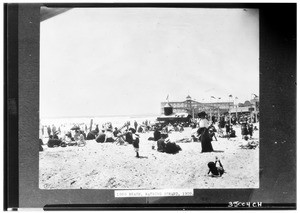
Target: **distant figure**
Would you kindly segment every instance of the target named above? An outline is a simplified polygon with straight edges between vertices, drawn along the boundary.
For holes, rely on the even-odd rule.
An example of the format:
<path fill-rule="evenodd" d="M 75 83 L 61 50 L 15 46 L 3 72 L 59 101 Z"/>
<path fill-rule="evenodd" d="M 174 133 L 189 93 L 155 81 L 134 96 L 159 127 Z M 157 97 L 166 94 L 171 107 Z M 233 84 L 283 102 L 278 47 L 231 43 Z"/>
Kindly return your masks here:
<path fill-rule="evenodd" d="M 134 122 L 134 127 L 137 132 L 137 128 L 138 124 L 136 120 Z"/>
<path fill-rule="evenodd" d="M 248 125 L 246 121 L 243 121 L 241 124 L 241 134 L 244 139 L 249 133 L 248 130 Z"/>
<path fill-rule="evenodd" d="M 51 129 L 49 125 L 48 124 L 47 129 L 48 137 L 50 137 L 51 133 Z"/>
<path fill-rule="evenodd" d="M 223 176 L 224 170 L 223 166 L 218 158 L 217 157 L 215 162 L 209 162 L 208 164 L 209 170 L 208 174 L 212 173 L 212 176 L 220 176 L 221 178 L 222 174 Z"/>
<path fill-rule="evenodd" d="M 253 131 L 253 124 L 251 124 L 248 126 L 248 130 L 250 137 L 251 140 L 252 138 L 254 129 Z"/>
<path fill-rule="evenodd" d="M 228 140 L 230 137 L 230 124 L 228 123 L 227 122 L 225 126 L 226 132 L 226 136 Z"/>
<path fill-rule="evenodd" d="M 224 128 L 226 123 L 225 121 L 225 117 L 223 115 L 220 119 L 219 123 L 219 127 L 222 128 Z"/>
<path fill-rule="evenodd" d="M 56 129 L 55 125 L 52 125 L 52 133 L 55 134 L 56 130 Z"/>
<path fill-rule="evenodd" d="M 43 146 L 42 148 L 43 143 L 42 139 L 39 139 L 39 151 L 43 151 Z"/>
<path fill-rule="evenodd" d="M 215 124 L 216 120 L 216 118 L 213 114 L 212 119 L 212 124 Z"/>

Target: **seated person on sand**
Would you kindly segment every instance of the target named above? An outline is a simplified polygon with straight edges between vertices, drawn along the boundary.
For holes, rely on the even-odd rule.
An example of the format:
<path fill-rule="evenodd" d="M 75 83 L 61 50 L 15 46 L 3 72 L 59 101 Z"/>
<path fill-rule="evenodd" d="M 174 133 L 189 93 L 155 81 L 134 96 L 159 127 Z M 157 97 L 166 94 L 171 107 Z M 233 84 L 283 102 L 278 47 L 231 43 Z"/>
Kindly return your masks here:
<path fill-rule="evenodd" d="M 137 130 L 138 132 L 139 133 L 143 133 L 144 131 L 142 126 L 140 125 Z"/>
<path fill-rule="evenodd" d="M 161 134 L 157 127 L 155 127 L 154 130 L 153 137 L 154 135 L 152 143 L 152 149 L 155 149 L 155 143 L 157 143 L 157 141 L 161 138 Z"/>
<path fill-rule="evenodd" d="M 119 136 L 117 135 L 121 133 L 116 126 L 113 132 L 114 137 L 115 137 Z"/>
<path fill-rule="evenodd" d="M 86 144 L 86 140 L 85 142 L 84 135 L 82 134 L 80 134 L 79 139 L 77 142 L 78 144 L 78 146 L 85 146 Z"/>
<path fill-rule="evenodd" d="M 257 148 L 259 144 L 258 141 L 248 141 L 249 137 L 248 139 L 248 136 L 245 136 L 244 139 L 245 140 L 241 142 L 243 143 L 239 146 L 243 149 L 253 149 Z"/>
<path fill-rule="evenodd" d="M 183 132 L 184 130 L 183 124 L 181 124 L 180 123 L 179 132 Z"/>
<path fill-rule="evenodd" d="M 57 139 L 53 139 L 53 136 L 51 135 L 50 134 L 49 139 L 47 143 L 47 146 L 52 148 L 55 147 L 59 147 L 61 145 L 62 141 L 62 140 Z"/>
<path fill-rule="evenodd" d="M 217 142 L 217 139 L 215 133 L 216 132 L 217 132 L 216 128 L 212 125 L 214 124 L 211 124 L 208 129 L 209 133 L 210 136 L 213 141 L 213 139 L 214 137 Z"/>
<path fill-rule="evenodd" d="M 102 131 L 101 129 L 101 131 L 97 137 L 96 140 L 96 142 L 100 143 L 104 143 L 106 140 L 106 136 L 104 128 Z"/>
<path fill-rule="evenodd" d="M 76 141 L 78 141 L 80 136 L 80 130 L 75 130 L 74 139 Z"/>
<path fill-rule="evenodd" d="M 181 147 L 174 142 L 171 142 L 169 138 L 168 139 L 167 135 L 162 135 L 162 136 L 157 142 L 157 151 L 162 152 L 164 152 L 172 154 L 179 153 L 177 152 L 181 151 Z"/>
<path fill-rule="evenodd" d="M 77 142 L 71 139 L 73 138 L 70 138 L 70 134 L 66 133 L 68 134 L 64 134 L 66 135 L 64 136 L 62 142 L 63 140 L 64 146 L 68 145 L 69 146 L 76 146 L 77 144 Z"/>
<path fill-rule="evenodd" d="M 87 135 L 86 140 L 91 140 L 96 139 L 96 137 L 98 133 L 96 130 L 94 130 L 90 131 Z"/>
<path fill-rule="evenodd" d="M 39 151 L 43 151 L 43 149 L 42 145 L 44 145 L 42 139 L 39 139 Z"/>
<path fill-rule="evenodd" d="M 212 173 L 212 177 L 216 177 L 220 176 L 221 178 L 222 174 L 223 176 L 224 170 L 223 166 L 220 161 L 216 156 L 216 158 L 215 162 L 209 162 L 208 164 L 209 170 L 208 174 Z"/>
<path fill-rule="evenodd" d="M 108 128 L 110 129 L 107 129 L 106 134 L 106 138 L 105 142 L 114 142 L 115 140 L 115 138 L 113 134 L 112 129 Z"/>
<path fill-rule="evenodd" d="M 165 152 L 171 154 L 175 154 L 182 150 L 181 147 L 174 142 L 172 142 L 168 137 L 165 141 L 166 146 L 165 148 Z"/>
<path fill-rule="evenodd" d="M 225 137 L 224 134 L 224 130 L 223 132 L 222 128 L 219 127 L 217 131 L 217 133 L 218 137 L 222 138 Z"/>
<path fill-rule="evenodd" d="M 58 136 L 59 132 L 57 130 L 53 135 L 53 139 L 57 139 L 58 141 L 59 137 Z"/>
<path fill-rule="evenodd" d="M 164 133 L 162 136 L 161 134 L 161 138 L 157 141 L 157 151 L 161 152 L 165 152 L 166 144 L 165 145 L 165 140 L 167 137 L 166 133 L 165 135 Z"/>

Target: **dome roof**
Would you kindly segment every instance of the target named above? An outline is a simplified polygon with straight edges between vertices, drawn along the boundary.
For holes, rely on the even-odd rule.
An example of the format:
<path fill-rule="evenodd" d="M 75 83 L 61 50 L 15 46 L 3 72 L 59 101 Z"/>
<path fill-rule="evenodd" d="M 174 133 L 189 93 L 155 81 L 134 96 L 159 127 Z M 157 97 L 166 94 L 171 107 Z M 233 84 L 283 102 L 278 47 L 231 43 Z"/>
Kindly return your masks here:
<path fill-rule="evenodd" d="M 164 107 L 164 108 L 168 108 L 173 107 L 168 103 L 166 103 Z"/>
<path fill-rule="evenodd" d="M 191 96 L 189 95 L 185 98 L 187 99 L 191 99 Z"/>

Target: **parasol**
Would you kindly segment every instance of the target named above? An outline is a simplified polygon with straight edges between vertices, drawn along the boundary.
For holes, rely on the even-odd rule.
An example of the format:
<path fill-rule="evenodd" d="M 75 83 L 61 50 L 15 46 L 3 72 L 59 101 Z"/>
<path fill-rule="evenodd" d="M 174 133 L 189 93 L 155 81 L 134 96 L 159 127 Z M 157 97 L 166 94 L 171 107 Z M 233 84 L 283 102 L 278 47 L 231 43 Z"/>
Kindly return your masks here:
<path fill-rule="evenodd" d="M 75 126 L 70 129 L 72 130 L 77 130 L 81 129 L 77 126 Z"/>

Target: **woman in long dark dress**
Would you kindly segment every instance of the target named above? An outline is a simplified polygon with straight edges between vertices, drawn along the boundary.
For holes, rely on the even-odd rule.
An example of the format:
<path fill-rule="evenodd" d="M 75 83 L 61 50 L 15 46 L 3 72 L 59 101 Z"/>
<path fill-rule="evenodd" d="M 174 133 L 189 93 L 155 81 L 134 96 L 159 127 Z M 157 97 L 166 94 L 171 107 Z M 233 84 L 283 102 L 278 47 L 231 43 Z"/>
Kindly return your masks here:
<path fill-rule="evenodd" d="M 209 134 L 208 127 L 209 127 L 208 120 L 205 118 L 206 114 L 204 111 L 198 114 L 199 119 L 200 117 L 198 133 L 200 135 L 199 140 L 201 141 L 202 151 L 203 152 L 212 152 L 213 150 L 213 148 L 211 142 L 212 140 Z"/>

